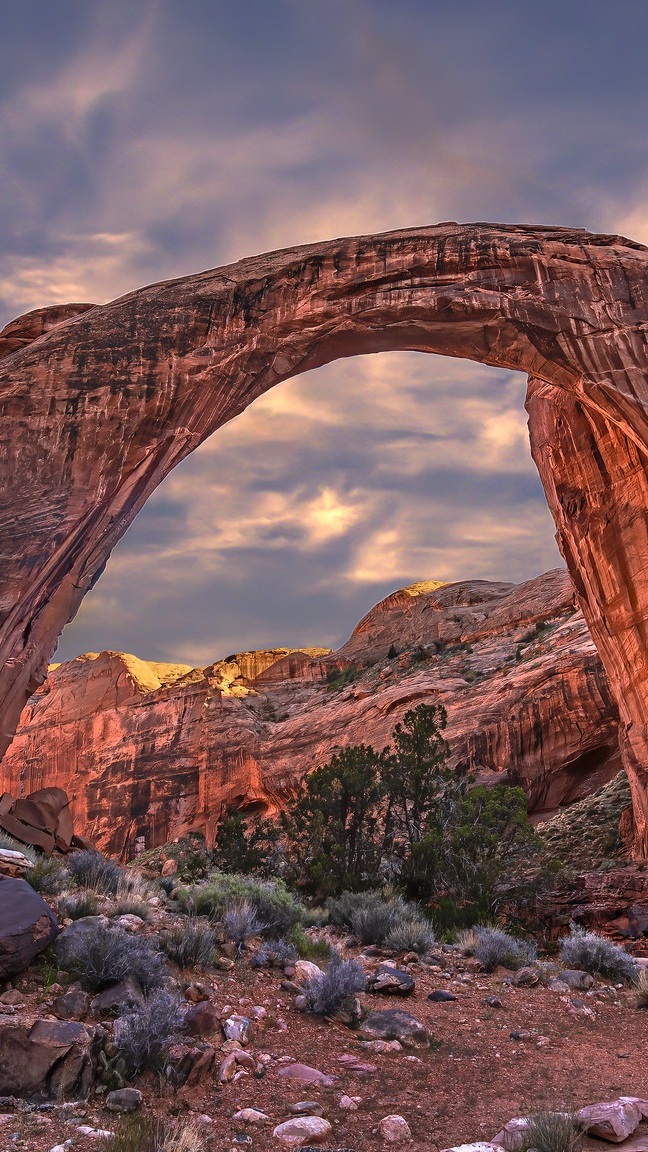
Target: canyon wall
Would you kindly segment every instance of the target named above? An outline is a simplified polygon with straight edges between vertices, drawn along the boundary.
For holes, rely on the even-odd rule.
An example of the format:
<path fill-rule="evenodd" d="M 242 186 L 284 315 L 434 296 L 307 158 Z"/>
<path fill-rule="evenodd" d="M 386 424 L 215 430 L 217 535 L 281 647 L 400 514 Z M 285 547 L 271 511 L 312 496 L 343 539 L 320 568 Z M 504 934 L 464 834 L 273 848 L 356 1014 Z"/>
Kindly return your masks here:
<path fill-rule="evenodd" d="M 75 829 L 112 853 L 132 856 L 138 839 L 148 848 L 194 829 L 203 832 L 211 844 L 220 814 L 230 803 L 247 812 L 273 813 L 294 793 L 302 775 L 328 760 L 339 747 L 361 742 L 383 747 L 404 712 L 420 703 L 442 702 L 447 710 L 451 764 L 466 763 L 482 782 L 518 782 L 527 790 L 532 811 L 548 810 L 586 794 L 619 771 L 618 714 L 566 571 L 557 570 L 520 585 L 472 580 L 449 585 L 421 584 L 396 592 L 370 611 L 339 652 L 277 650 L 244 654 L 202 669 L 146 663 L 130 655 L 107 652 L 83 656 L 55 668 L 23 712 L 17 734 L 2 763 L 2 786 L 16 796 L 52 784 L 64 787 L 71 798 Z"/>
<path fill-rule="evenodd" d="M 627 239 L 566 229 L 512 225 L 447 223 L 437 226 L 338 240 L 270 253 L 221 268 L 142 289 L 100 308 L 82 304 L 43 310 L 11 324 L 0 337 L 0 555 L 0 752 L 9 744 L 25 701 L 44 678 L 58 635 L 104 567 L 111 550 L 162 478 L 204 439 L 279 381 L 340 357 L 383 350 L 411 349 L 457 356 L 527 372 L 530 379 L 528 402 L 532 447 L 557 528 L 559 543 L 619 710 L 621 754 L 633 793 L 636 854 L 648 855 L 648 547 L 646 522 L 648 419 L 648 249 Z"/>

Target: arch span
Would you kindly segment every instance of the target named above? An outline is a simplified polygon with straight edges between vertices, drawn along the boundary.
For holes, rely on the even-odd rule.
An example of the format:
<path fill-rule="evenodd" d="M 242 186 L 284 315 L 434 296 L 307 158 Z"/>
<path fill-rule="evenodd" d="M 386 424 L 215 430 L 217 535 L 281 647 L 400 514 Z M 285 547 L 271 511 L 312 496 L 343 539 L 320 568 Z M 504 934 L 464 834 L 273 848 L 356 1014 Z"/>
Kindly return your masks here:
<path fill-rule="evenodd" d="M 229 266 L 144 288 L 105 306 L 44 309 L 10 325 L 0 337 L 0 426 L 2 574 L 0 578 L 0 750 L 9 743 L 26 697 L 42 679 L 58 635 L 105 564 L 111 550 L 161 479 L 203 440 L 277 382 L 335 359 L 363 352 L 404 349 L 435 352 L 525 371 L 529 375 L 528 408 L 532 450 L 557 528 L 558 539 L 620 708 L 624 759 L 633 790 L 637 852 L 648 855 L 648 357 L 648 249 L 624 238 L 558 228 L 455 223 L 310 245 L 262 255 Z"/>

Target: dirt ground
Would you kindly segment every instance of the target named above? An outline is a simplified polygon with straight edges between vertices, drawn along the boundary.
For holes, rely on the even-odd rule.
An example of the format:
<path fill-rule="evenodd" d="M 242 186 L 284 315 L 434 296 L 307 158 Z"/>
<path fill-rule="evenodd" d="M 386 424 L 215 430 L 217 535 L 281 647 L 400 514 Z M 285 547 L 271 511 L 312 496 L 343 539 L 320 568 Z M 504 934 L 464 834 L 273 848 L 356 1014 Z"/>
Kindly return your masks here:
<path fill-rule="evenodd" d="M 465 962 L 453 953 L 456 965 L 449 975 L 420 964 L 409 966 L 417 987 L 409 998 L 364 994 L 360 999 L 372 1010 L 396 1007 L 417 1016 L 434 1038 L 430 1050 L 410 1049 L 382 1055 L 363 1047 L 350 1028 L 295 1011 L 291 995 L 281 989 L 282 972 L 251 968 L 247 959 L 239 960 L 231 973 L 218 973 L 212 998 L 219 1009 L 228 1004 L 243 1014 L 254 1005 L 262 1005 L 268 1014 L 254 1032 L 249 1051 L 273 1057 L 263 1078 L 244 1073 L 236 1082 L 219 1086 L 213 1074 L 197 1087 L 174 1091 L 150 1073 L 133 1083 L 145 1092 L 145 1110 L 156 1113 L 198 1119 L 207 1149 L 217 1152 L 238 1146 L 264 1152 L 281 1147 L 271 1134 L 274 1126 L 291 1117 L 290 1106 L 303 1099 L 319 1102 L 334 1131 L 322 1148 L 367 1152 L 388 1147 L 374 1130 L 382 1117 L 396 1113 L 408 1120 L 414 1140 L 409 1148 L 439 1150 L 455 1144 L 492 1137 L 511 1117 L 542 1108 L 575 1108 L 624 1095 L 648 1097 L 647 1012 L 636 1007 L 634 991 L 597 981 L 591 992 L 562 996 L 540 984 L 524 989 L 510 985 L 511 974 L 501 970 L 491 975 L 460 971 Z M 0 1148 L 46 1152 L 65 1141 L 74 1152 L 101 1152 L 102 1138 L 78 1134 L 79 1125 L 114 1130 L 118 1118 L 107 1110 L 99 1094 L 88 1101 L 25 1114 L 0 1102 Z M 335 1079 L 332 1087 L 315 1087 L 278 1076 L 288 1057 L 314 1067 Z M 232 1121 L 233 1113 L 248 1106 L 265 1111 L 270 1119 L 264 1128 L 253 1128 Z M 377 1068 L 370 1072 L 355 1072 L 339 1061 L 347 1053 Z M 454 992 L 457 1001 L 433 1004 L 426 997 L 437 988 Z M 357 1111 L 345 1111 L 338 1106 L 342 1094 L 361 1098 Z M 571 998 L 578 998 L 593 1015 L 574 1009 Z M 490 996 L 498 996 L 502 1006 L 490 1007 L 484 1002 Z M 38 995 L 35 991 L 25 994 L 30 1007 L 35 1007 Z M 238 1134 L 249 1137 L 251 1143 L 235 1141 Z M 40 1004 L 40 1014 L 47 1014 L 47 1002 Z M 217 1048 L 223 1038 L 211 1040 Z"/>

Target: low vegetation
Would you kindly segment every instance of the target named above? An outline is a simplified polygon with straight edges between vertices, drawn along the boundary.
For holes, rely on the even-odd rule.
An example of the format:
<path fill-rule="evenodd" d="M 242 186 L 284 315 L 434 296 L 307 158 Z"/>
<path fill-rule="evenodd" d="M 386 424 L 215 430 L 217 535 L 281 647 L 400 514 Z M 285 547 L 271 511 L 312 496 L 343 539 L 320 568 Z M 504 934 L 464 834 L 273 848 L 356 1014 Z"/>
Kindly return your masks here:
<path fill-rule="evenodd" d="M 123 874 L 121 868 L 111 860 L 94 850 L 83 850 L 71 854 L 67 859 L 67 868 L 78 887 L 91 890 L 99 894 L 116 895 Z"/>
<path fill-rule="evenodd" d="M 477 925 L 472 930 L 458 934 L 457 944 L 465 954 L 474 955 L 480 962 L 486 971 L 491 971 L 500 965 L 509 968 L 516 969 L 530 963 L 537 957 L 537 947 L 533 941 L 518 939 L 505 931 L 491 926 Z"/>
<path fill-rule="evenodd" d="M 366 984 L 366 975 L 360 963 L 356 959 L 342 960 L 337 952 L 332 951 L 328 967 L 321 974 L 310 978 L 303 986 L 303 992 L 306 1002 L 306 1011 L 321 1016 L 332 1016 L 337 1012 L 349 1009 L 357 992 L 362 991 Z"/>
<path fill-rule="evenodd" d="M 120 1015 L 115 1023 L 113 1039 L 118 1054 L 124 1062 L 129 1075 L 134 1075 L 146 1069 L 160 1071 L 169 1048 L 180 1033 L 184 1020 L 185 1010 L 178 1000 L 170 993 L 163 989 L 154 989 L 143 1003 L 127 1009 Z"/>
<path fill-rule="evenodd" d="M 131 934 L 116 926 L 105 927 L 100 923 L 89 923 L 82 926 L 84 931 L 75 933 L 71 938 L 61 937 L 56 943 L 56 956 L 60 967 L 78 979 L 85 990 L 95 992 L 130 975 L 136 978 L 144 991 L 148 992 L 162 985 L 168 974 L 164 959 L 145 938 Z"/>
<path fill-rule="evenodd" d="M 160 945 L 167 957 L 181 969 L 189 969 L 197 967 L 206 968 L 213 964 L 217 950 L 216 936 L 208 920 L 188 916 L 168 930 L 160 933 Z"/>
<path fill-rule="evenodd" d="M 584 1132 L 578 1123 L 574 1113 L 560 1111 L 542 1110 L 532 1114 L 529 1118 L 520 1148 L 520 1152 L 531 1152 L 531 1148 L 538 1152 L 578 1152 L 584 1140 Z"/>
<path fill-rule="evenodd" d="M 186 908 L 196 915 L 204 915 L 215 921 L 222 920 L 228 911 L 244 902 L 253 908 L 258 921 L 263 925 L 263 935 L 273 939 L 289 935 L 291 931 L 302 920 L 303 908 L 301 902 L 281 880 L 265 880 L 236 873 L 213 872 L 203 883 L 188 890 L 183 901 Z"/>
<path fill-rule="evenodd" d="M 203 1152 L 206 1144 L 195 1122 L 173 1121 L 154 1116 L 138 1114 L 138 1115 L 122 1117 L 115 1132 L 101 1146 L 102 1152 Z"/>
<path fill-rule="evenodd" d="M 560 952 L 563 962 L 570 967 L 581 969 L 595 975 L 599 975 L 616 982 L 630 984 L 636 982 L 639 974 L 639 968 L 635 960 L 622 948 L 594 932 L 587 932 L 572 924 L 569 934 L 560 941 Z"/>

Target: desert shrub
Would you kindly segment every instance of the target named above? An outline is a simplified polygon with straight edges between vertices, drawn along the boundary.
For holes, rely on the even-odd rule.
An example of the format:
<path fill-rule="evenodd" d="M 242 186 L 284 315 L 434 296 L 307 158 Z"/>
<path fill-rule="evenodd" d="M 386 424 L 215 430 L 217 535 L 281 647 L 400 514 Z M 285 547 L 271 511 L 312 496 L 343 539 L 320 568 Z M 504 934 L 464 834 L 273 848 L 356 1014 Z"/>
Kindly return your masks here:
<path fill-rule="evenodd" d="M 575 1114 L 569 1112 L 542 1110 L 529 1116 L 526 1129 L 522 1134 L 523 1140 L 520 1152 L 529 1152 L 534 1149 L 538 1152 L 577 1152 L 584 1139 L 584 1132 L 577 1122 Z"/>
<path fill-rule="evenodd" d="M 638 967 L 636 961 L 621 948 L 595 932 L 587 932 L 572 924 L 569 935 L 561 940 L 559 946 L 562 960 L 569 966 L 619 982 L 632 983 L 637 979 Z"/>
<path fill-rule="evenodd" d="M 56 895 L 62 892 L 69 879 L 69 874 L 63 863 L 55 857 L 47 857 L 42 855 L 37 857 L 35 864 L 25 876 L 26 880 L 35 891 L 48 895 Z"/>
<path fill-rule="evenodd" d="M 506 932 L 492 927 L 477 926 L 475 930 L 479 938 L 479 942 L 473 953 L 481 963 L 486 971 L 490 971 L 499 965 L 511 968 L 519 968 L 535 959 L 537 949 L 534 942 L 517 939 Z"/>
<path fill-rule="evenodd" d="M 635 1003 L 637 1008 L 644 1009 L 648 1009 L 648 971 L 644 969 L 639 971 L 636 983 L 636 994 Z"/>
<path fill-rule="evenodd" d="M 33 847 L 22 843 L 0 829 L 0 848 L 15 852 L 19 852 L 34 864 L 41 858 L 39 852 Z"/>
<path fill-rule="evenodd" d="M 189 917 L 160 934 L 160 945 L 169 959 L 183 969 L 196 967 L 209 968 L 213 963 L 216 952 L 216 937 L 208 922 L 194 917 Z"/>
<path fill-rule="evenodd" d="M 67 866 L 76 884 L 80 887 L 92 890 L 100 894 L 115 895 L 123 874 L 121 869 L 113 862 L 95 850 L 84 850 L 73 853 L 68 857 Z"/>
<path fill-rule="evenodd" d="M 330 945 L 326 938 L 320 938 L 314 937 L 299 924 L 292 930 L 291 937 L 300 959 L 328 959 L 330 954 Z"/>
<path fill-rule="evenodd" d="M 294 963 L 298 957 L 298 951 L 294 942 L 280 939 L 261 946 L 251 958 L 252 967 L 273 967 L 282 968 L 287 965 Z"/>
<path fill-rule="evenodd" d="M 454 935 L 455 943 L 458 949 L 466 956 L 474 955 L 479 945 L 480 939 L 477 929 L 473 927 L 458 930 Z M 488 924 L 482 927 L 490 927 Z"/>
<path fill-rule="evenodd" d="M 157 1116 L 138 1114 L 120 1118 L 116 1131 L 101 1146 L 102 1152 L 203 1152 L 206 1146 L 202 1135 L 194 1122 L 170 1121 Z"/>
<path fill-rule="evenodd" d="M 75 920 L 96 915 L 99 910 L 99 902 L 96 893 L 90 890 L 75 893 L 71 893 L 61 897 L 58 903 L 60 917 Z"/>
<path fill-rule="evenodd" d="M 252 906 L 259 921 L 264 925 L 263 934 L 270 938 L 279 938 L 290 934 L 291 930 L 300 922 L 302 914 L 302 904 L 281 880 L 264 880 L 239 874 L 215 872 L 209 878 L 207 882 L 192 889 L 185 901 L 196 915 L 206 915 L 215 920 L 222 919 L 229 907 L 245 901 Z"/>
<path fill-rule="evenodd" d="M 148 992 L 162 984 L 167 974 L 166 966 L 162 955 L 144 938 L 132 935 L 117 926 L 105 927 L 99 923 L 84 925 L 85 930 L 69 938 L 61 935 L 55 945 L 57 958 L 61 967 L 75 976 L 86 990 L 95 991 L 107 985 L 121 981 L 129 974 L 136 977 L 144 991 Z"/>
<path fill-rule="evenodd" d="M 114 1027 L 113 1040 L 119 1054 L 123 1059 L 130 1074 L 134 1075 L 147 1068 L 161 1070 L 168 1049 L 182 1028 L 185 1012 L 179 1001 L 170 993 L 162 989 L 157 989 L 151 993 L 143 1003 L 127 1009 L 118 1017 Z"/>
<path fill-rule="evenodd" d="M 115 917 L 128 914 L 136 915 L 146 922 L 150 917 L 150 909 L 148 903 L 138 896 L 126 894 L 121 896 L 118 895 L 108 913 L 111 917 Z"/>
<path fill-rule="evenodd" d="M 431 923 L 422 916 L 409 916 L 405 915 L 397 920 L 390 932 L 386 936 L 384 942 L 386 948 L 399 952 L 410 951 L 423 954 L 429 950 L 435 942 L 435 934 Z"/>
<path fill-rule="evenodd" d="M 303 985 L 303 994 L 306 999 L 306 1011 L 321 1016 L 333 1015 L 337 1010 L 348 1008 L 356 993 L 363 990 L 366 985 L 366 974 L 357 959 L 342 961 L 338 953 L 332 951 L 328 969 L 317 976 L 310 979 Z"/>
<path fill-rule="evenodd" d="M 229 906 L 224 913 L 222 919 L 227 936 L 237 945 L 238 952 L 240 953 L 245 943 L 256 936 L 262 935 L 267 926 L 259 917 L 255 908 L 249 901 L 243 900 Z"/>

